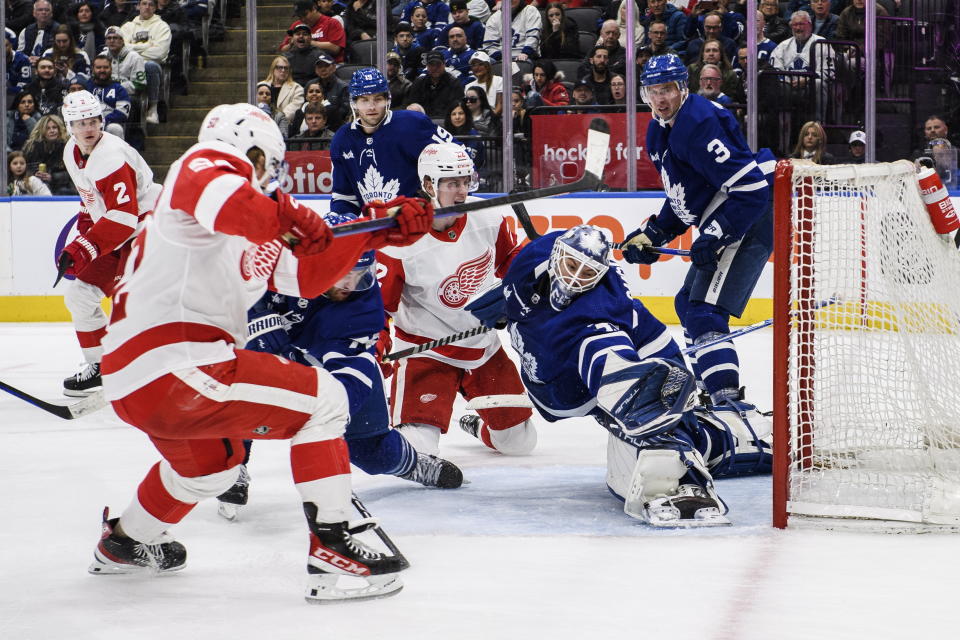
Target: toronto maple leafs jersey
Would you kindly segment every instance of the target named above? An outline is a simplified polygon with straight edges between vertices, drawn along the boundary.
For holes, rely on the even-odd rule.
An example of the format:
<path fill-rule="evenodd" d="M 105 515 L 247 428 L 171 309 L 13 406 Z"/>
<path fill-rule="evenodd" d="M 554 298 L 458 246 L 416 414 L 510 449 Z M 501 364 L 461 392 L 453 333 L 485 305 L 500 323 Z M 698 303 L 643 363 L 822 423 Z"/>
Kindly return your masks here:
<path fill-rule="evenodd" d="M 376 200 L 388 201 L 400 195 L 415 196 L 420 188 L 417 166 L 417 161 L 421 152 L 428 144 L 452 141 L 452 135 L 418 111 L 388 111 L 385 120 L 373 134 L 367 135 L 356 121 L 341 127 L 331 140 L 330 151 L 333 168 L 333 183 L 331 209 L 334 213 L 359 215 L 363 204 Z"/>
<path fill-rule="evenodd" d="M 385 318 L 379 286 L 375 283 L 370 289 L 354 292 L 344 301 L 334 301 L 324 296 L 311 299 L 284 295 L 269 291 L 249 310 L 248 315 L 251 321 L 270 312 L 281 316 L 282 328 L 273 336 L 275 345 L 286 342 L 289 347 L 268 349 L 266 343 L 252 340 L 246 344 L 246 349 L 275 352 L 295 361 L 312 366 L 322 366 L 341 382 L 347 390 L 351 414 L 356 414 L 364 405 L 376 381 L 379 390 L 380 370 L 374 355 L 379 332 L 384 328 Z"/>
<path fill-rule="evenodd" d="M 709 224 L 714 214 L 721 213 L 728 222 L 730 235 L 740 238 L 767 209 L 775 162 L 772 154 L 767 148 L 753 154 L 741 132 L 737 120 L 731 112 L 703 97 L 693 94 L 686 99 L 671 124 L 663 125 L 656 117 L 649 123 L 646 141 L 648 154 L 660 174 L 667 200 L 656 219 L 662 228 L 679 236 L 692 224 L 702 228 Z"/>
<path fill-rule="evenodd" d="M 666 358 L 684 367 L 679 348 L 664 325 L 649 312 L 641 302 L 631 297 L 619 269 L 613 264 L 595 288 L 575 298 L 565 310 L 558 312 L 550 306 L 548 265 L 555 238 L 565 232 L 557 231 L 536 239 L 522 249 L 512 263 L 504 279 L 508 328 L 512 345 L 520 357 L 522 379 L 531 399 L 542 416 L 550 422 L 570 417 L 603 414 L 596 401 L 606 357 L 613 352 L 625 360 L 639 362 L 650 357 Z"/>

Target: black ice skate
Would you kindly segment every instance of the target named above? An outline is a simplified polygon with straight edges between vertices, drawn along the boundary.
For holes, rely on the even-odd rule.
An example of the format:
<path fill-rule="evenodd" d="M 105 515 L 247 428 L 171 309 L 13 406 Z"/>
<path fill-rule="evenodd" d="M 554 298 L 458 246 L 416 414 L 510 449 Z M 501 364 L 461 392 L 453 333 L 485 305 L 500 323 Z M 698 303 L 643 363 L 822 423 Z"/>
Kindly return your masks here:
<path fill-rule="evenodd" d="M 63 395 L 71 397 L 84 397 L 89 395 L 102 388 L 102 382 L 99 363 L 85 363 L 79 372 L 74 375 L 64 379 L 63 384 Z"/>
<path fill-rule="evenodd" d="M 730 520 L 724 515 L 725 509 L 719 499 L 702 487 L 694 484 L 684 484 L 679 486 L 675 495 L 657 497 L 644 504 L 641 518 L 653 527 L 668 527 L 685 528 L 730 525 Z"/>
<path fill-rule="evenodd" d="M 315 521 L 317 507 L 311 503 L 305 503 L 304 507 L 310 530 L 310 549 L 307 566 L 308 584 L 305 597 L 308 602 L 321 604 L 340 601 L 382 598 L 398 593 L 404 587 L 398 573 L 410 565 L 402 556 L 388 555 L 372 548 L 357 539 L 356 535 L 377 526 L 373 519 L 362 520 L 351 526 L 346 522 L 332 523 L 319 523 Z M 342 586 L 337 584 L 345 577 L 349 577 Z"/>
<path fill-rule="evenodd" d="M 459 423 L 461 429 L 470 435 L 479 439 L 480 435 L 481 420 L 479 416 L 470 414 L 461 417 Z"/>
<path fill-rule="evenodd" d="M 245 465 L 241 464 L 239 475 L 234 485 L 230 487 L 227 491 L 217 497 L 219 502 L 218 507 L 218 514 L 226 519 L 230 521 L 235 521 L 239 515 L 240 508 L 248 503 L 248 497 L 250 478 Z"/>
<path fill-rule="evenodd" d="M 163 535 L 164 541 L 156 544 L 145 544 L 128 537 L 120 537 L 113 532 L 119 518 L 109 519 L 109 509 L 105 508 L 103 513 L 102 536 L 94 554 L 95 558 L 88 571 L 93 574 L 122 574 L 152 572 L 163 573 L 178 571 L 185 567 L 186 559 L 186 549 L 181 543 L 174 541 L 167 533 Z"/>
<path fill-rule="evenodd" d="M 463 483 L 463 473 L 455 464 L 436 456 L 417 453 L 417 460 L 412 469 L 406 473 L 398 476 L 398 477 L 418 483 L 428 487 L 435 487 L 446 489 L 459 488 Z"/>

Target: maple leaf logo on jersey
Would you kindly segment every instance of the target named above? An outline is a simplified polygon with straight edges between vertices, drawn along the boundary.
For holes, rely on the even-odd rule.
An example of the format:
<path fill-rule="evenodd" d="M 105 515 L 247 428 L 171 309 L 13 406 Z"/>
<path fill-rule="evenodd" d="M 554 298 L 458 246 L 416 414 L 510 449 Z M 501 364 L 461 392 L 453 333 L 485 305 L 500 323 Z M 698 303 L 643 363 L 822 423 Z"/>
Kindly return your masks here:
<path fill-rule="evenodd" d="M 470 296 L 477 292 L 491 270 L 493 253 L 489 248 L 481 255 L 460 265 L 453 274 L 441 282 L 438 292 L 438 297 L 441 303 L 450 308 L 457 309 L 463 307 L 467 302 Z"/>
<path fill-rule="evenodd" d="M 399 179 L 392 179 L 384 183 L 383 176 L 378 172 L 374 166 L 369 166 L 365 172 L 363 182 L 358 184 L 358 189 L 364 202 L 370 202 L 374 200 L 379 200 L 387 202 L 395 198 L 399 194 Z"/>
<path fill-rule="evenodd" d="M 259 245 L 252 245 L 245 250 L 241 258 L 241 276 L 246 280 L 256 279 L 262 281 L 268 280 L 272 273 L 279 258 L 282 248 L 280 242 L 275 240 Z"/>
<path fill-rule="evenodd" d="M 511 343 L 516 352 L 520 355 L 522 369 L 532 383 L 544 384 L 539 378 L 537 372 L 537 363 L 535 357 L 531 354 L 526 352 L 524 348 L 524 342 L 516 324 L 510 324 L 509 328 L 509 332 L 511 339 Z"/>
<path fill-rule="evenodd" d="M 666 194 L 670 201 L 671 207 L 676 215 L 687 225 L 693 225 L 696 221 L 695 216 L 690 213 L 685 201 L 685 191 L 683 185 L 679 183 L 671 184 L 667 171 L 663 167 L 661 170 L 661 177 Z"/>

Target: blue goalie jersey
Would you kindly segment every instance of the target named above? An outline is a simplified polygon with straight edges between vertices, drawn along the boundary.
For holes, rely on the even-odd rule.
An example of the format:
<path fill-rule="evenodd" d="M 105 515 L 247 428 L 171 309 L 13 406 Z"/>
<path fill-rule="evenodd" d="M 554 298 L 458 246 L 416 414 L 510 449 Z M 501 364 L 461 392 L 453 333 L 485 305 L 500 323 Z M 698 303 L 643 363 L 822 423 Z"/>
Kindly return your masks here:
<path fill-rule="evenodd" d="M 549 421 L 578 416 L 603 414 L 596 401 L 606 357 L 613 353 L 626 360 L 639 362 L 650 357 L 664 358 L 683 366 L 682 356 L 666 327 L 639 302 L 631 297 L 618 269 L 613 264 L 595 288 L 575 298 L 565 310 L 557 313 L 549 303 L 549 259 L 555 238 L 564 232 L 557 231 L 532 241 L 514 259 L 504 280 L 511 344 L 521 357 L 521 377 L 529 395 L 542 416 Z"/>
<path fill-rule="evenodd" d="M 667 200 L 656 220 L 660 227 L 677 235 L 684 233 L 689 226 L 705 227 L 716 212 L 722 214 L 729 223 L 731 235 L 742 237 L 767 210 L 775 162 L 773 155 L 767 148 L 754 154 L 750 149 L 733 114 L 722 107 L 694 93 L 688 97 L 677 113 L 672 125 L 664 126 L 655 118 L 649 123 L 646 141 L 648 154 L 660 174 Z"/>
<path fill-rule="evenodd" d="M 373 134 L 368 135 L 354 122 L 341 127 L 331 140 L 330 151 L 333 168 L 333 187 L 331 211 L 335 213 L 360 215 L 363 204 L 376 200 L 388 201 L 398 196 L 415 196 L 420 188 L 417 163 L 421 151 L 429 144 L 453 141 L 450 133 L 434 123 L 425 115 L 416 111 L 388 111 L 385 120 Z"/>

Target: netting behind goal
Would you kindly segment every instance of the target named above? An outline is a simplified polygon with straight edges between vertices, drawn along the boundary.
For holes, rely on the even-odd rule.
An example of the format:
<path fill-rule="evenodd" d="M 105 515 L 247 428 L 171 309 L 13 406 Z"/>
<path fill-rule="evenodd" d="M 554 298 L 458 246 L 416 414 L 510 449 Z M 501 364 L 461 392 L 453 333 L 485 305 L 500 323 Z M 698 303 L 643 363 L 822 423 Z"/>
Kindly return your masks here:
<path fill-rule="evenodd" d="M 775 274 L 775 440 L 774 519 L 777 526 L 811 523 L 889 529 L 955 529 L 960 527 L 960 251 L 934 231 L 918 191 L 914 167 L 909 163 L 827 166 L 782 162 L 777 170 Z"/>

